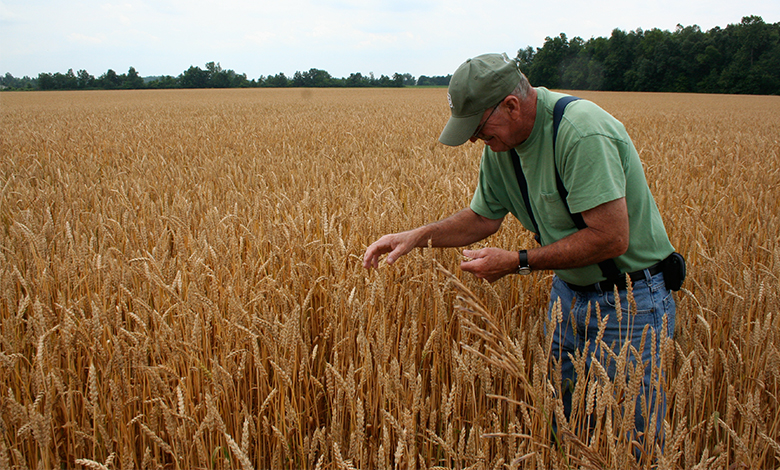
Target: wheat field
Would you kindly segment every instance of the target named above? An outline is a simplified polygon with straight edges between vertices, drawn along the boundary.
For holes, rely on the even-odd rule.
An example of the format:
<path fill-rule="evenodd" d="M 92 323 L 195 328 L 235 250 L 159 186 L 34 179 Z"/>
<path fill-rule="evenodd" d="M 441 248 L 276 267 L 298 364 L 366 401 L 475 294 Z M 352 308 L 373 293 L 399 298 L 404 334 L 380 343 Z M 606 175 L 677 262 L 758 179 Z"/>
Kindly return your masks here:
<path fill-rule="evenodd" d="M 449 114 L 444 89 L 252 90 L 0 93 L 0 469 L 444 469 L 587 468 L 780 469 L 780 97 L 576 92 L 623 120 L 633 138 L 674 246 L 688 259 L 688 279 L 679 293 L 675 337 L 661 339 L 661 370 L 654 371 L 668 403 L 662 448 L 630 438 L 635 387 L 594 370 L 576 385 L 574 402 L 599 417 L 587 434 L 578 433 L 577 415 L 563 419 L 545 323 L 551 273 L 509 277 L 489 285 L 459 271 L 460 249 L 420 249 L 391 266 L 363 270 L 362 253 L 379 236 L 437 220 L 467 206 L 476 183 L 481 144 L 449 148 L 435 141 Z M 528 247 L 534 242 L 516 221 L 507 219 L 500 231 L 479 246 Z M 613 359 L 624 378 L 632 351 L 624 348 Z M 562 432 L 552 435 L 549 424 L 555 414 Z"/>

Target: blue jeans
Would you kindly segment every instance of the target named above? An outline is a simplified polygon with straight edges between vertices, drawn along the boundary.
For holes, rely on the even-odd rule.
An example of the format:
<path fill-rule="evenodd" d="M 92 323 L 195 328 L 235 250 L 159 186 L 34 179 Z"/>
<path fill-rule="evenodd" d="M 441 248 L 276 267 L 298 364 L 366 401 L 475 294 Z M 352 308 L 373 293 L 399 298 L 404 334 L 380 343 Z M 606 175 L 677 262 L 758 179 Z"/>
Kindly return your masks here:
<path fill-rule="evenodd" d="M 644 280 L 636 282 L 633 286 L 633 295 L 637 309 L 629 315 L 629 307 L 625 289 L 619 292 L 622 314 L 621 322 L 617 318 L 614 291 L 577 292 L 570 289 L 567 284 L 556 276 L 553 281 L 548 312 L 549 327 L 557 328 L 552 340 L 552 355 L 561 365 L 561 386 L 566 417 L 571 417 L 572 395 L 577 378 L 573 363 L 569 355 L 576 358 L 576 352 L 587 353 L 585 374 L 591 369 L 593 360 L 599 361 L 611 379 L 615 379 L 615 358 L 611 356 L 596 343 L 599 330 L 599 320 L 595 304 L 599 305 L 601 318 L 609 315 L 603 334 L 602 343 L 610 347 L 617 356 L 625 341 L 630 340 L 634 348 L 642 353 L 641 360 L 644 367 L 644 375 L 635 408 L 635 420 L 636 432 L 642 433 L 647 430 L 643 408 L 649 409 L 648 418 L 656 409 L 656 396 L 660 397 L 657 410 L 656 435 L 663 446 L 662 425 L 666 409 L 665 395 L 653 385 L 652 363 L 659 365 L 661 332 L 665 315 L 667 319 L 667 337 L 671 338 L 674 330 L 675 316 L 675 303 L 671 293 L 664 284 L 663 272 Z M 562 320 L 559 325 L 554 318 L 555 304 L 559 299 L 562 310 Z M 629 350 L 628 358 L 632 366 L 636 363 L 637 357 Z M 627 368 L 626 374 L 620 376 L 629 381 L 631 368 Z M 643 331 L 647 325 L 648 330 L 643 343 Z M 653 348 L 653 331 L 655 331 L 655 344 Z M 649 277 L 649 271 L 645 270 L 645 275 Z M 591 312 L 588 317 L 589 303 Z"/>

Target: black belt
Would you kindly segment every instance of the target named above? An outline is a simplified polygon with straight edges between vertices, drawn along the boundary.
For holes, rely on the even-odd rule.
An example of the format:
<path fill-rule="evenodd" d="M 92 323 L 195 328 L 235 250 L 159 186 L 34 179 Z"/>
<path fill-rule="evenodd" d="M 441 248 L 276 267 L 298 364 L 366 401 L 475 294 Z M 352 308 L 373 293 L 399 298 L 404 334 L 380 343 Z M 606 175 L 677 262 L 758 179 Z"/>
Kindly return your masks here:
<path fill-rule="evenodd" d="M 612 291 L 616 285 L 618 286 L 618 290 L 625 290 L 627 286 L 626 279 L 626 274 L 622 274 L 616 279 L 610 279 L 593 284 L 584 286 L 577 285 L 566 282 L 567 286 L 572 290 L 578 292 Z M 639 281 L 647 279 L 644 269 L 627 274 L 631 280 L 632 285 Z M 646 269 L 649 271 L 650 276 L 653 276 L 663 271 L 663 262 L 660 262 Z"/>

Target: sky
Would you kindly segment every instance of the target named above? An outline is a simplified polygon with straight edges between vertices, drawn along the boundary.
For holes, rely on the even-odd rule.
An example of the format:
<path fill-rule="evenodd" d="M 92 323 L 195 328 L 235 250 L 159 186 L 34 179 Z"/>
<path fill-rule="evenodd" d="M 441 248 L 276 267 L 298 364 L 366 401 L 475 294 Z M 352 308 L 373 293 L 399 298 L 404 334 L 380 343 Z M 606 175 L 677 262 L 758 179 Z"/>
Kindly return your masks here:
<path fill-rule="evenodd" d="M 193 65 L 202 68 L 211 60 L 250 79 L 282 73 L 290 77 L 296 72 L 317 68 L 341 79 L 355 73 L 393 76 L 395 72 L 431 76 L 451 74 L 465 59 L 487 52 L 505 52 L 513 58 L 519 49 L 542 47 L 545 38 L 564 33 L 570 38 L 609 37 L 615 28 L 625 31 L 659 29 L 673 31 L 677 25 L 698 25 L 703 31 L 740 22 L 743 16 L 758 15 L 767 23 L 780 22 L 780 2 L 773 0 L 590 0 L 563 0 L 553 3 L 509 0 L 147 0 L 0 0 L 0 73 L 19 77 L 84 69 L 97 78 L 111 68 L 120 75 L 133 66 L 141 76 L 178 75 Z"/>

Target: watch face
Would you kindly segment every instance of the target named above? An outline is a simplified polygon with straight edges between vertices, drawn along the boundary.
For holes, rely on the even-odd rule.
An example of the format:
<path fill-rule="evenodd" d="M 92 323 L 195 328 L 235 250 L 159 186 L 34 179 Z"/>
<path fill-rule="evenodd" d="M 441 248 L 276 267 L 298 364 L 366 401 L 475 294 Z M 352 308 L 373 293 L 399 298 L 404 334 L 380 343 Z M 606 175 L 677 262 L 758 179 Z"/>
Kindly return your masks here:
<path fill-rule="evenodd" d="M 517 272 L 519 274 L 526 275 L 531 273 L 531 268 L 526 266 L 524 267 L 518 267 Z"/>

